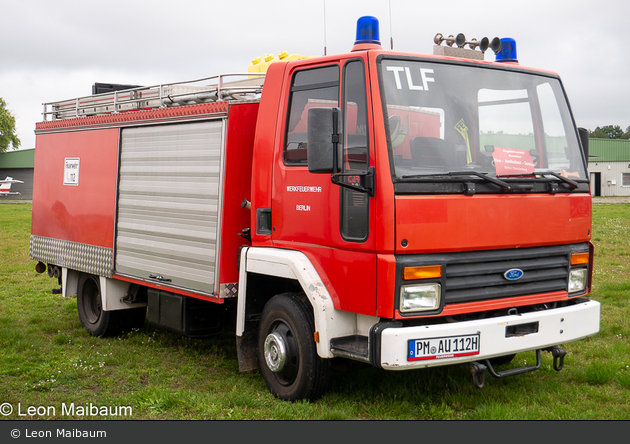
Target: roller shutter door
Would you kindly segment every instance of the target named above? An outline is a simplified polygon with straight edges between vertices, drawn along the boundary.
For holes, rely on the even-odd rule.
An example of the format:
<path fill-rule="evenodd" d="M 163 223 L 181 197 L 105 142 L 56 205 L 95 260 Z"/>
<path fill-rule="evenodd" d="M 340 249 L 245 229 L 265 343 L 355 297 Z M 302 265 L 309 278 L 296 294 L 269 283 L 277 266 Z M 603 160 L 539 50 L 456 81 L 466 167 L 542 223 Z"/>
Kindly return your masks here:
<path fill-rule="evenodd" d="M 122 140 L 115 264 L 117 273 L 148 279 L 174 286 L 209 293 L 215 293 L 219 223 L 222 158 L 224 143 L 224 119 L 203 122 L 122 129 Z"/>

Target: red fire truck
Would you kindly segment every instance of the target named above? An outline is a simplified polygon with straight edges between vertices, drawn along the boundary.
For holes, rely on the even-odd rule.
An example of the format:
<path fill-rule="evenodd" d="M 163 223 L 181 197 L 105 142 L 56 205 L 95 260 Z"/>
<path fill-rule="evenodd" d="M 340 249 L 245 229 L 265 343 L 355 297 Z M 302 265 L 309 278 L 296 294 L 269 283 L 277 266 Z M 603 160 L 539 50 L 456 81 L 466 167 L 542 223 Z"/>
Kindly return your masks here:
<path fill-rule="evenodd" d="M 464 363 L 470 366 L 475 386 L 484 386 L 486 370 L 498 378 L 538 369 L 542 351 L 551 352 L 555 370 L 561 370 L 566 352 L 559 346 L 599 332 L 600 304 L 588 298 L 592 282 L 591 201 L 587 171 L 587 137 L 575 125 L 560 78 L 554 73 L 519 66 L 513 39 L 469 41 L 463 36 L 435 38 L 434 55 L 420 55 L 384 50 L 379 42 L 376 18 L 361 17 L 351 53 L 271 63 L 265 75 L 221 76 L 190 82 L 117 90 L 44 105 L 44 121 L 37 124 L 30 256 L 38 270 L 58 279 L 63 296 L 76 296 L 80 322 L 93 336 L 111 335 L 145 323 L 194 337 L 211 336 L 234 324 L 241 371 L 259 369 L 271 392 L 282 400 L 315 399 L 325 392 L 332 359 L 351 359 L 387 370 L 403 370 Z M 537 364 L 500 371 L 499 366 L 525 350 L 537 352 Z M 496 52 L 497 62 L 483 60 L 488 46 Z"/>

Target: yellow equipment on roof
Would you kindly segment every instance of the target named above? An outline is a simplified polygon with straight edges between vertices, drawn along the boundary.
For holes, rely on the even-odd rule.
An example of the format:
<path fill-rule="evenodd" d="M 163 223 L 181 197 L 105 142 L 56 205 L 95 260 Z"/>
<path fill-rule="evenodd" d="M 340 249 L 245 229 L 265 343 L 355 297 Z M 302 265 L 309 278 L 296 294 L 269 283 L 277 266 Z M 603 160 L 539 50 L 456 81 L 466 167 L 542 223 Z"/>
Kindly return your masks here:
<path fill-rule="evenodd" d="M 262 57 L 258 57 L 254 58 L 248 67 L 248 73 L 266 73 L 267 70 L 270 64 L 277 61 L 287 61 L 300 60 L 313 57 L 311 56 L 304 56 L 297 54 L 290 54 L 286 51 L 282 51 L 277 53 L 277 57 L 272 54 L 266 54 Z M 257 76 L 248 76 L 250 79 Z"/>

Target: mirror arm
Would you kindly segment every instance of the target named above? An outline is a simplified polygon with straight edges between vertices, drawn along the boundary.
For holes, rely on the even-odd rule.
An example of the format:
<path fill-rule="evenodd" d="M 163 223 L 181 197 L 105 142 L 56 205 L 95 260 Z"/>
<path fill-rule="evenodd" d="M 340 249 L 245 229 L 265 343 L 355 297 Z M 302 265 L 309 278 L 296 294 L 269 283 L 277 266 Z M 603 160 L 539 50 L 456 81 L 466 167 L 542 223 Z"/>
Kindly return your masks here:
<path fill-rule="evenodd" d="M 339 169 L 338 168 L 338 149 L 339 143 L 341 138 L 338 130 L 339 114 L 339 109 L 333 109 L 332 117 L 333 121 L 333 132 L 332 136 L 333 152 L 333 175 L 338 173 Z"/>
<path fill-rule="evenodd" d="M 356 191 L 368 193 L 369 197 L 374 197 L 375 194 L 374 167 L 369 167 L 367 171 L 363 171 L 359 173 L 333 173 L 331 176 L 331 183 Z M 360 177 L 360 184 L 355 185 L 344 182 L 339 179 L 342 177 Z"/>

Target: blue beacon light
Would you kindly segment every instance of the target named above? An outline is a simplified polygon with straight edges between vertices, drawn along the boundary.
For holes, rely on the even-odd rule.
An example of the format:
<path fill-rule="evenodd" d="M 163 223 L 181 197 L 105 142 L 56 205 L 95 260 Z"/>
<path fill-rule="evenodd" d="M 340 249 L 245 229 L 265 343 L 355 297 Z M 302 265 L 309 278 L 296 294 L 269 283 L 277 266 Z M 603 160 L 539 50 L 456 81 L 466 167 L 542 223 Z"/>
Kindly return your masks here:
<path fill-rule="evenodd" d="M 365 16 L 358 19 L 357 24 L 357 29 L 355 45 L 360 44 L 368 43 L 369 44 L 376 44 L 380 45 L 379 28 L 379 23 L 377 18 L 372 16 Z"/>
<path fill-rule="evenodd" d="M 511 38 L 501 38 L 501 47 L 500 51 L 496 55 L 496 62 L 507 62 L 518 63 L 517 55 L 516 46 L 515 40 Z"/>

